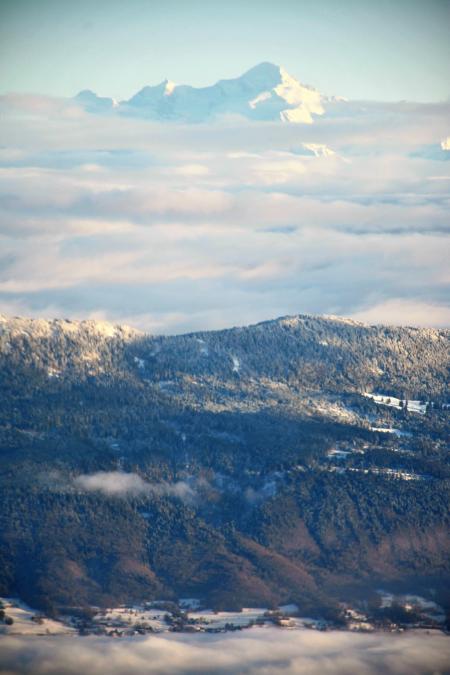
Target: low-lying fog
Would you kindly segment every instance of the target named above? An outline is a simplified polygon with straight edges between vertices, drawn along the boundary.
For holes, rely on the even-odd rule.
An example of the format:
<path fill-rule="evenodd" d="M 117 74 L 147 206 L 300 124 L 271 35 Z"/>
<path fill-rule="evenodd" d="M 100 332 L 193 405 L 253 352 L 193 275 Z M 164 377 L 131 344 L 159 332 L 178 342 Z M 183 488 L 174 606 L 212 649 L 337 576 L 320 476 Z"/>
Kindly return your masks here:
<path fill-rule="evenodd" d="M 242 632 L 216 635 L 170 635 L 120 639 L 89 637 L 4 637 L 0 643 L 0 674 L 5 675 L 78 675 L 83 672 L 90 675 L 189 674 L 219 674 L 298 675 L 376 675 L 380 673 L 400 675 L 443 675 L 450 672 L 450 639 L 445 634 L 412 632 L 404 634 L 357 634 L 346 632 L 291 631 L 267 627 L 250 629 Z"/>

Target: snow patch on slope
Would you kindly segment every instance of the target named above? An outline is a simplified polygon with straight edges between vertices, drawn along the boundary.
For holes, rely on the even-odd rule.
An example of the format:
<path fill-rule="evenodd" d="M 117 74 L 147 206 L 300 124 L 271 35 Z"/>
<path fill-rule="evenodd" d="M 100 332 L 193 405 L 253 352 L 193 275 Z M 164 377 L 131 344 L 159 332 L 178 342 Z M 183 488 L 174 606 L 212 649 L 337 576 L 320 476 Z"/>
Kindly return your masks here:
<path fill-rule="evenodd" d="M 272 95 L 270 91 L 265 91 L 260 94 L 252 100 L 249 103 L 250 108 L 255 109 L 258 104 L 268 100 L 270 99 Z"/>
<path fill-rule="evenodd" d="M 308 151 L 316 157 L 328 157 L 332 156 L 336 154 L 331 148 L 324 144 L 314 143 L 303 143 L 302 145 L 304 149 Z"/>
<path fill-rule="evenodd" d="M 280 119 L 285 122 L 289 122 L 310 124 L 314 121 L 312 115 L 322 115 L 324 111 L 322 104 L 322 96 L 317 90 L 305 86 L 299 83 L 296 79 L 289 75 L 284 68 L 280 68 L 281 82 L 274 90 L 276 94 L 290 105 L 295 107 L 284 110 L 280 112 Z"/>

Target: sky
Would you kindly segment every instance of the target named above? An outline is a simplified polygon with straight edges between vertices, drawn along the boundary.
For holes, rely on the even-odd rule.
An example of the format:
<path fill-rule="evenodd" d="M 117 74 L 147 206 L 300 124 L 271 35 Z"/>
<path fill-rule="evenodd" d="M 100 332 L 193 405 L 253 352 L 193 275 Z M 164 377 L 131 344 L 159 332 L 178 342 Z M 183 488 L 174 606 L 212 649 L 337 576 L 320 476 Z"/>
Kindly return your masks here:
<path fill-rule="evenodd" d="M 450 0 L 326 0 L 230 1 L 206 0 L 76 0 L 0 0 L 0 92 L 29 92 L 69 97 L 86 88 L 120 99 L 127 98 L 146 84 L 155 84 L 167 78 L 176 82 L 204 86 L 223 78 L 235 77 L 261 61 L 270 61 L 283 66 L 301 81 L 311 84 L 326 94 L 344 96 L 354 99 L 439 101 L 450 97 L 449 69 L 450 59 Z"/>

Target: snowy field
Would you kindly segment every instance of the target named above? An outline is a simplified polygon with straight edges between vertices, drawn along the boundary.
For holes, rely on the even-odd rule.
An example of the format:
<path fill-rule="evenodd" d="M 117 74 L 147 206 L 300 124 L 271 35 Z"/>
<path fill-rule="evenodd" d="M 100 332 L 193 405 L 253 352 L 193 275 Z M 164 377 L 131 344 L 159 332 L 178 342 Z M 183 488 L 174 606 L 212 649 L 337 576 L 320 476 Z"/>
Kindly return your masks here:
<path fill-rule="evenodd" d="M 205 610 L 193 612 L 189 612 L 189 618 L 193 619 L 209 628 L 216 629 L 223 629 L 227 624 L 239 627 L 246 627 L 262 619 L 267 609 L 263 608 L 243 608 L 241 612 L 214 612 L 211 610 Z"/>
<path fill-rule="evenodd" d="M 76 633 L 75 629 L 59 621 L 42 617 L 38 612 L 16 598 L 1 598 L 6 616 L 12 618 L 14 622 L 10 625 L 0 624 L 0 634 L 17 635 L 68 635 Z"/>
<path fill-rule="evenodd" d="M 364 392 L 364 396 L 373 400 L 377 405 L 384 405 L 398 409 L 406 408 L 408 412 L 412 412 L 423 415 L 426 413 L 427 405 L 430 403 L 427 401 L 400 399 L 382 394 L 379 394 Z"/>
<path fill-rule="evenodd" d="M 132 607 L 121 607 L 108 609 L 97 614 L 94 618 L 95 623 L 105 628 L 107 634 L 118 628 L 132 628 L 136 626 L 141 626 L 151 630 L 157 633 L 169 630 L 164 618 L 167 613 L 167 610 L 151 609 L 146 609 L 141 606 L 134 606 Z"/>

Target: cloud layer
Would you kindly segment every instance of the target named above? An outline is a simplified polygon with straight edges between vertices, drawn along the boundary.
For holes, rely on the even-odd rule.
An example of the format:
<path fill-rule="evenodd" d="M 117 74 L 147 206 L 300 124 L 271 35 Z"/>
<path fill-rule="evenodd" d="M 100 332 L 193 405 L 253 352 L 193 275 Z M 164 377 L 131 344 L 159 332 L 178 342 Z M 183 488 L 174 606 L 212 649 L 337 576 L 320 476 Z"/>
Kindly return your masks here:
<path fill-rule="evenodd" d="M 4 134 L 0 142 L 0 311 L 8 314 L 99 318 L 126 323 L 154 332 L 175 332 L 248 323 L 289 313 L 306 312 L 348 315 L 372 321 L 448 325 L 448 228 L 450 165 L 440 144 L 447 137 L 450 105 L 359 105 L 346 116 L 321 119 L 312 127 L 246 122 L 232 118 L 210 126 L 160 125 L 137 120 L 92 117 L 70 103 L 42 97 L 13 96 L 0 98 Z M 305 146 L 322 143 L 335 152 L 317 156 Z"/>
<path fill-rule="evenodd" d="M 387 675 L 443 675 L 450 672 L 450 641 L 443 635 L 408 634 L 399 636 L 382 634 L 362 635 L 340 632 L 321 633 L 309 630 L 284 632 L 271 628 L 254 628 L 238 634 L 188 636 L 184 635 L 156 636 L 116 641 L 109 638 L 29 638 L 11 637 L 3 638 L 0 660 L 1 672 L 16 675 L 77 675 L 81 672 L 88 672 L 92 675 L 142 675 L 151 673 L 161 675 L 196 675 L 203 674 L 228 675 L 239 673 L 245 675 L 377 675 L 381 672 Z"/>

